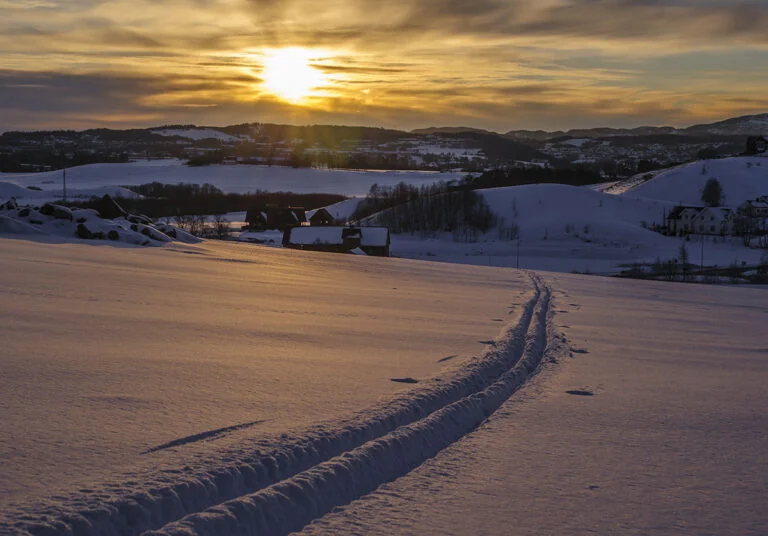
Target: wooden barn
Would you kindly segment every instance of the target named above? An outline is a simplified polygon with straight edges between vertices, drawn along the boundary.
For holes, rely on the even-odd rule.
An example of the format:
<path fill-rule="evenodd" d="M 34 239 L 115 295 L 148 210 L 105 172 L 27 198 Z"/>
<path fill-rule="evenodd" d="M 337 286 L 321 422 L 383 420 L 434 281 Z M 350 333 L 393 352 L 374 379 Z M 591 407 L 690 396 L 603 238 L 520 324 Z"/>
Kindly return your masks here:
<path fill-rule="evenodd" d="M 271 229 L 284 230 L 290 226 L 300 225 L 306 221 L 306 210 L 302 207 L 267 205 L 266 208 L 258 207 L 254 207 L 248 210 L 246 214 L 246 219 L 248 230 L 254 231 L 273 230 Z"/>
<path fill-rule="evenodd" d="M 263 231 L 267 229 L 267 215 L 265 210 L 254 207 L 247 210 L 245 219 L 246 221 L 246 228 L 250 231 Z"/>
<path fill-rule="evenodd" d="M 267 229 L 273 229 L 284 230 L 290 226 L 301 225 L 302 222 L 306 222 L 306 210 L 301 207 L 267 205 Z"/>
<path fill-rule="evenodd" d="M 309 218 L 309 221 L 312 226 L 330 226 L 334 224 L 335 220 L 332 214 L 325 208 L 321 208 L 316 210 L 314 214 Z"/>

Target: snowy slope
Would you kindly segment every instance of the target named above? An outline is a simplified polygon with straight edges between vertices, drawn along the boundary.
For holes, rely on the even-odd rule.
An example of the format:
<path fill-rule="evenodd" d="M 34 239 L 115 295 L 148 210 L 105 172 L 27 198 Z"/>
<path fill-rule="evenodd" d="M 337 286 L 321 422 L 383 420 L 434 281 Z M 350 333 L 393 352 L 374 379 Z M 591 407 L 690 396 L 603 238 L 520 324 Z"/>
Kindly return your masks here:
<path fill-rule="evenodd" d="M 768 362 L 761 334 L 766 290 L 641 282 L 327 254 L 277 250 L 221 243 L 148 250 L 123 250 L 5 240 L 0 245 L 2 327 L 0 398 L 5 412 L 0 441 L 0 534 L 204 535 L 283 534 L 304 529 L 304 534 L 509 534 L 511 524 L 522 534 L 760 534 L 766 531 L 764 437 Z"/>
<path fill-rule="evenodd" d="M 474 433 L 459 441 L 411 473 L 318 520 L 299 533 L 304 536 L 347 534 L 387 535 L 566 535 L 768 535 L 768 504 L 764 501 L 768 469 L 765 459 L 768 398 L 764 386 L 768 378 L 768 353 L 762 333 L 768 306 L 768 290 L 641 282 L 565 275 L 551 275 L 559 314 L 555 317 L 573 349 L 571 358 L 551 364 Z M 583 391 L 591 397 L 567 392 Z"/>
<path fill-rule="evenodd" d="M 372 184 L 395 185 L 402 181 L 411 184 L 419 185 L 461 178 L 461 173 L 326 170 L 275 166 L 221 165 L 190 167 L 177 160 L 156 160 L 117 164 L 94 164 L 67 169 L 67 181 L 70 188 L 97 188 L 107 186 L 123 186 L 159 182 L 167 184 L 188 183 L 210 183 L 229 193 L 246 193 L 258 190 L 277 191 L 291 191 L 297 193 L 335 193 L 352 196 L 363 196 L 368 193 Z M 0 181 L 11 181 L 24 187 L 36 186 L 48 191 L 61 190 L 62 171 L 29 174 L 16 174 L 0 173 Z"/>
<path fill-rule="evenodd" d="M 0 404 L 3 408 L 0 452 L 0 534 L 25 513 L 29 530 L 66 519 L 66 512 L 111 508 L 114 514 L 69 518 L 83 534 L 108 533 L 116 527 L 154 527 L 233 496 L 235 490 L 258 490 L 270 481 L 319 463 L 424 415 L 424 408 L 437 409 L 485 383 L 485 367 L 462 368 L 473 357 L 495 349 L 491 341 L 520 320 L 524 305 L 534 299 L 534 285 L 525 274 L 502 270 L 281 250 L 219 242 L 145 249 L 121 249 L 0 239 L 0 315 L 5 319 L 0 328 Z M 391 379 L 416 378 L 427 395 L 417 399 L 407 393 L 415 387 Z M 448 379 L 466 372 L 466 381 L 451 387 L 428 380 L 436 374 Z"/>
<path fill-rule="evenodd" d="M 676 204 L 701 205 L 701 192 L 707 180 L 713 177 L 718 179 L 722 185 L 725 197 L 725 205 L 734 207 L 749 199 L 768 194 L 768 158 L 756 157 L 734 157 L 729 158 L 701 161 L 674 168 L 658 174 L 652 179 L 624 192 L 623 195 L 634 197 L 641 197 L 672 202 Z"/>
<path fill-rule="evenodd" d="M 520 241 L 505 239 L 497 228 L 468 242 L 449 233 L 420 235 L 393 234 L 391 251 L 394 256 L 471 264 L 528 268 L 564 272 L 577 271 L 606 274 L 618 273 L 622 266 L 637 262 L 650 262 L 659 257 L 665 260 L 677 257 L 684 242 L 698 263 L 701 244 L 659 234 L 648 229 L 655 223 L 661 225 L 665 212 L 673 206 L 673 202 L 636 197 L 611 195 L 589 189 L 555 184 L 544 184 L 480 190 L 491 210 L 503 220 L 502 226 L 518 225 Z M 762 251 L 745 249 L 737 239 L 715 242 L 709 238 L 705 245 L 704 264 L 724 266 L 744 261 L 751 264 L 760 261 Z"/>

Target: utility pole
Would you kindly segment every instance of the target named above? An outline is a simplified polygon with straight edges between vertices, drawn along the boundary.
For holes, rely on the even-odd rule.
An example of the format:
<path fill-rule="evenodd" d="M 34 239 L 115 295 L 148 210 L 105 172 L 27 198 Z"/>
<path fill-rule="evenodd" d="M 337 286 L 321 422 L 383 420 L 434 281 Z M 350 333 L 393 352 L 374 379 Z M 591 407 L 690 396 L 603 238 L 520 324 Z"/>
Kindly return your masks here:
<path fill-rule="evenodd" d="M 63 202 L 65 202 L 66 204 L 67 199 L 67 195 L 66 174 L 66 167 L 64 167 L 63 170 Z"/>

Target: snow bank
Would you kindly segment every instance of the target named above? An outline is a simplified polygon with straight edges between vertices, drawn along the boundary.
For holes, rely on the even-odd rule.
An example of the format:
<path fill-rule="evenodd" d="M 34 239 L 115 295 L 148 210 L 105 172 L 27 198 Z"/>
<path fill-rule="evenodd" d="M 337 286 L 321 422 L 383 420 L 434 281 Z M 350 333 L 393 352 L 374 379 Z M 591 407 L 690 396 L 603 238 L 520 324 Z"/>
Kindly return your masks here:
<path fill-rule="evenodd" d="M 96 210 L 70 208 L 50 203 L 46 203 L 40 206 L 18 206 L 13 200 L 0 205 L 0 234 L 23 236 L 33 239 L 50 238 L 67 241 L 103 241 L 143 246 L 158 246 L 176 240 L 187 243 L 196 243 L 202 240 L 178 228 L 165 224 L 154 225 L 143 218 L 136 218 L 130 215 L 125 218 L 103 219 Z"/>

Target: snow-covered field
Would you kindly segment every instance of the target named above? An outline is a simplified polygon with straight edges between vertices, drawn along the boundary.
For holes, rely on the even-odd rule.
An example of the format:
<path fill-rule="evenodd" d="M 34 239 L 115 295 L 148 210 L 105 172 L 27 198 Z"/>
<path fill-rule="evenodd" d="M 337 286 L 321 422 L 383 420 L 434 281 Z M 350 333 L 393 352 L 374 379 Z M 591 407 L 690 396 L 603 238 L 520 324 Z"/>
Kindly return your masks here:
<path fill-rule="evenodd" d="M 523 534 L 764 534 L 768 528 L 766 440 L 768 353 L 762 331 L 768 309 L 768 289 L 648 282 L 285 250 L 219 242 L 138 249 L 0 239 L 2 337 L 0 391 L 3 420 L 0 438 L 0 533 L 17 534 L 187 534 L 282 534 L 303 529 L 306 534 L 507 534 L 512 529 Z"/>
<path fill-rule="evenodd" d="M 704 265 L 725 267 L 745 262 L 751 265 L 760 261 L 764 251 L 744 248 L 738 238 L 706 237 L 702 246 L 701 236 L 688 240 L 664 236 L 649 229 L 655 224 L 662 224 L 664 216 L 675 204 L 669 201 L 642 198 L 629 195 L 615 196 L 590 189 L 561 185 L 545 184 L 480 190 L 492 212 L 504 219 L 504 226 L 517 225 L 520 239 L 519 250 L 517 240 L 501 239 L 498 231 L 478 235 L 473 242 L 456 241 L 448 232 L 431 235 L 392 235 L 392 254 L 403 257 L 481 265 L 516 267 L 565 272 L 575 271 L 602 274 L 612 274 L 635 262 L 652 262 L 658 257 L 664 260 L 678 257 L 681 245 L 685 244 L 691 259 L 698 264 L 701 260 L 702 247 Z"/>
<path fill-rule="evenodd" d="M 424 381 L 432 376 L 453 377 L 450 371 L 493 347 L 492 343 L 516 317 L 514 308 L 532 296 L 532 285 L 527 275 L 512 271 L 327 254 L 310 254 L 220 242 L 141 249 L 0 239 L 0 268 L 5 275 L 0 294 L 0 367 L 0 403 L 3 423 L 0 441 L 0 511 L 6 524 L 19 520 L 14 503 L 42 523 L 44 512 L 60 519 L 64 512 L 110 507 L 119 513 L 86 534 L 141 521 L 142 516 L 168 515 L 169 505 L 146 494 L 167 494 L 170 486 L 187 512 L 232 494 L 231 486 L 254 490 L 268 478 L 285 475 L 351 448 L 351 442 L 416 418 L 409 395 L 394 406 L 379 403 L 405 394 L 412 386 L 393 379 L 414 378 L 433 391 L 440 385 Z M 215 490 L 196 487 L 208 478 Z M 439 392 L 432 404 L 446 403 Z M 224 484 L 222 473 L 238 481 Z"/>
<path fill-rule="evenodd" d="M 300 534 L 313 536 L 339 534 L 378 535 L 401 534 L 438 535 L 542 535 L 768 535 L 768 502 L 764 501 L 768 474 L 768 393 L 768 349 L 762 327 L 768 317 L 768 290 L 645 282 L 565 275 L 543 276 L 552 283 L 557 304 L 555 322 L 568 338 L 571 356 L 545 365 L 542 372 L 500 408 L 484 425 L 405 476 L 306 527 Z"/>
<path fill-rule="evenodd" d="M 418 185 L 427 185 L 436 182 L 462 178 L 466 174 L 410 171 L 368 171 L 326 170 L 277 166 L 221 165 L 190 167 L 177 160 L 162 160 L 140 161 L 124 164 L 94 164 L 70 168 L 67 172 L 68 189 L 87 189 L 137 185 L 154 182 L 169 184 L 185 183 L 190 184 L 213 184 L 228 193 L 247 193 L 259 190 L 301 193 L 333 193 L 351 196 L 364 196 L 374 183 L 384 186 L 392 186 L 402 182 Z M 62 188 L 62 171 L 28 174 L 0 173 L 0 186 L 5 182 L 11 182 L 22 187 L 35 186 L 60 196 Z M 4 195 L 0 189 L 0 199 Z"/>

